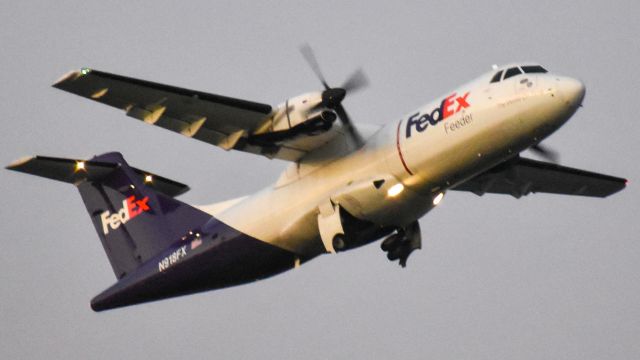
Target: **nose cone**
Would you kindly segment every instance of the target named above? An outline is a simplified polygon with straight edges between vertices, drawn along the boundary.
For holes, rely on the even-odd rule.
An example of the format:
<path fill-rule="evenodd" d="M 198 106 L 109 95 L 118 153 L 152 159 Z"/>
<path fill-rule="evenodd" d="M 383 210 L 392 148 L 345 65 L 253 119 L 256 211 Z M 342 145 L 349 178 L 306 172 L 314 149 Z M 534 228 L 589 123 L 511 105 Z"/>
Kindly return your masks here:
<path fill-rule="evenodd" d="M 564 78 L 559 82 L 558 87 L 559 92 L 570 107 L 575 108 L 581 105 L 586 91 L 584 84 L 580 81 L 576 79 L 570 78 Z"/>

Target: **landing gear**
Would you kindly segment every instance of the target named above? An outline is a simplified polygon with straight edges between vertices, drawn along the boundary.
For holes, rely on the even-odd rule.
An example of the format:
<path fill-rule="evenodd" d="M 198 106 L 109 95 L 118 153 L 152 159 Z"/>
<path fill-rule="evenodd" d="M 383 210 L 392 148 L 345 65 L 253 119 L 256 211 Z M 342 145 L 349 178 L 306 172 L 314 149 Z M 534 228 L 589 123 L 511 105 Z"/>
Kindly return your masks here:
<path fill-rule="evenodd" d="M 344 234 L 336 234 L 333 239 L 332 241 L 333 249 L 334 247 L 335 251 L 339 251 L 345 248 L 346 243 L 345 242 L 345 238 Z"/>
<path fill-rule="evenodd" d="M 401 242 L 404 236 L 404 231 L 401 235 L 401 233 L 397 233 L 390 236 L 383 240 L 381 244 L 381 249 L 386 252 L 397 247 L 398 243 Z"/>
<path fill-rule="evenodd" d="M 399 260 L 399 264 L 404 268 L 406 265 L 408 258 L 413 251 L 421 248 L 421 235 L 418 221 L 416 221 L 406 227 L 398 228 L 396 233 L 391 235 L 381 242 L 381 249 L 387 253 L 387 258 L 391 261 Z"/>

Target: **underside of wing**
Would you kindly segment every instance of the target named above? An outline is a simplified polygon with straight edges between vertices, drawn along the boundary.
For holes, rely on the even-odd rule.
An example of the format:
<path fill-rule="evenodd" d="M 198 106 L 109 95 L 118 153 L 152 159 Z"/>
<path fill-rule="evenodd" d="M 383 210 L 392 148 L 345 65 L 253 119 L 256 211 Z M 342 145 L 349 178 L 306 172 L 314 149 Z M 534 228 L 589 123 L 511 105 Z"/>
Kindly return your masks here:
<path fill-rule="evenodd" d="M 305 153 L 294 149 L 289 149 L 279 144 L 257 144 L 247 141 L 254 132 L 264 126 L 272 112 L 270 105 L 243 100 L 136 79 L 84 68 L 77 71 L 70 72 L 52 86 L 123 110 L 128 116 L 220 147 L 226 150 L 233 149 L 285 160 L 296 160 Z"/>
<path fill-rule="evenodd" d="M 480 195 L 487 193 L 506 194 L 519 198 L 530 193 L 545 193 L 574 195 L 594 197 L 607 197 L 625 188 L 627 180 L 620 178 L 562 166 L 555 164 L 517 157 L 485 172 L 451 189 L 453 190 L 468 191 Z"/>

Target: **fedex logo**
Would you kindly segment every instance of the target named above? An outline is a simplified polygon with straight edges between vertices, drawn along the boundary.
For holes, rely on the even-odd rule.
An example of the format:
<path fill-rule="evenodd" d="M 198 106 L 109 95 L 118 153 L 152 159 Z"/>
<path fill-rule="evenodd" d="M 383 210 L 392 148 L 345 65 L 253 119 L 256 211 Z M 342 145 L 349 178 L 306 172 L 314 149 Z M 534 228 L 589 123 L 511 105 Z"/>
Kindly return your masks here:
<path fill-rule="evenodd" d="M 419 132 L 423 132 L 429 125 L 433 126 L 461 110 L 470 106 L 467 100 L 469 93 L 467 91 L 464 95 L 459 96 L 455 93 L 448 96 L 441 102 L 440 107 L 436 108 L 430 113 L 421 114 L 417 113 L 409 117 L 406 128 L 406 138 L 411 137 L 412 132 L 412 128 L 415 128 Z"/>
<path fill-rule="evenodd" d="M 122 208 L 118 211 L 112 214 L 108 210 L 103 212 L 100 216 L 102 223 L 103 232 L 106 236 L 109 232 L 109 228 L 115 230 L 135 217 L 143 212 L 151 210 L 148 204 L 149 198 L 145 197 L 142 199 L 136 199 L 135 196 L 131 196 L 122 201 Z"/>

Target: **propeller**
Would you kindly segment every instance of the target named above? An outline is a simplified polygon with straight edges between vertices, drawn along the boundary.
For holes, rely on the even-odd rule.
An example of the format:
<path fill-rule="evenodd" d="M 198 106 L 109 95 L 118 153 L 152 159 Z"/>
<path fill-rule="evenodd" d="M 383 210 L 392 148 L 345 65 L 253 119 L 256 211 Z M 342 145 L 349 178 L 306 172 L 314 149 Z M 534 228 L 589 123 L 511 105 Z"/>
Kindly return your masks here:
<path fill-rule="evenodd" d="M 326 90 L 329 90 L 330 88 L 324 77 L 322 73 L 319 65 L 312 49 L 309 44 L 305 44 L 300 47 L 300 51 L 303 56 L 313 71 L 319 79 L 323 85 Z"/>
<path fill-rule="evenodd" d="M 349 92 L 357 91 L 367 87 L 369 85 L 369 81 L 364 72 L 360 67 L 354 72 L 352 73 L 342 85 L 342 88 Z"/>
<path fill-rule="evenodd" d="M 358 69 L 348 77 L 341 87 L 337 87 L 333 88 L 329 86 L 323 75 L 318 62 L 312 49 L 307 43 L 300 47 L 300 51 L 303 56 L 324 87 L 325 89 L 322 93 L 321 105 L 327 108 L 334 110 L 338 116 L 344 127 L 359 149 L 364 143 L 361 136 L 353 124 L 342 104 L 342 102 L 347 94 L 362 89 L 368 85 L 368 80 L 362 69 Z"/>
<path fill-rule="evenodd" d="M 530 147 L 530 151 L 531 150 L 540 156 L 552 162 L 557 163 L 559 159 L 559 155 L 558 152 L 552 149 L 542 145 L 539 143 Z"/>

